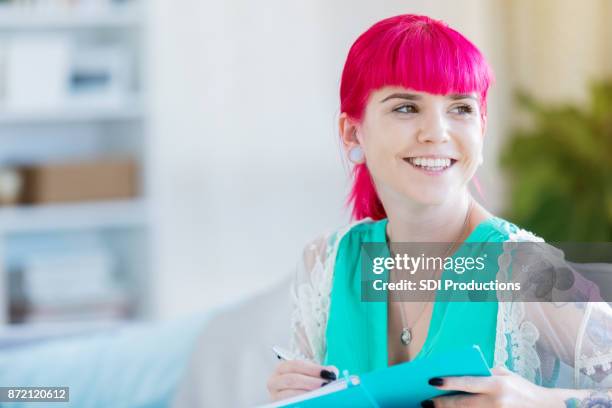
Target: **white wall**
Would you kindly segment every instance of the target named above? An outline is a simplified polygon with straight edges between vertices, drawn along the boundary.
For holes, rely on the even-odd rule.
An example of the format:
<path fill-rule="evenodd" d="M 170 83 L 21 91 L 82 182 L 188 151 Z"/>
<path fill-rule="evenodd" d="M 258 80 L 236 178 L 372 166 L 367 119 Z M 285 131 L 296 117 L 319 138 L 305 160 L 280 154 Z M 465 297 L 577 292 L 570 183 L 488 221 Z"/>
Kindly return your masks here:
<path fill-rule="evenodd" d="M 608 77 L 612 71 L 612 3 L 608 0 L 593 0 L 585 2 L 549 0 L 532 1 L 528 0 L 514 0 L 508 18 L 510 29 L 515 35 L 510 36 L 512 56 L 509 60 L 515 81 L 523 89 L 535 94 L 541 99 L 556 101 L 576 100 L 582 102 L 587 95 L 589 80 Z"/>
<path fill-rule="evenodd" d="M 423 13 L 446 20 L 498 60 L 500 44 L 487 36 L 496 23 L 483 17 L 489 11 L 484 0 L 460 2 L 311 0 L 287 1 L 277 0 L 216 2 L 152 0 L 150 20 L 150 74 L 152 119 L 151 182 L 155 219 L 154 259 L 157 315 L 161 317 L 178 316 L 226 302 L 262 288 L 292 271 L 303 243 L 322 231 L 340 225 L 348 219 L 343 207 L 348 183 L 346 168 L 342 163 L 336 131 L 340 71 L 350 45 L 360 33 L 381 18 L 405 12 Z M 485 187 L 495 206 L 496 190 L 494 157 L 486 165 L 493 177 Z M 491 116 L 500 111 L 504 87 L 500 93 L 492 92 Z M 491 118 L 489 133 L 498 137 L 501 122 Z M 486 147 L 495 155 L 497 141 Z"/>

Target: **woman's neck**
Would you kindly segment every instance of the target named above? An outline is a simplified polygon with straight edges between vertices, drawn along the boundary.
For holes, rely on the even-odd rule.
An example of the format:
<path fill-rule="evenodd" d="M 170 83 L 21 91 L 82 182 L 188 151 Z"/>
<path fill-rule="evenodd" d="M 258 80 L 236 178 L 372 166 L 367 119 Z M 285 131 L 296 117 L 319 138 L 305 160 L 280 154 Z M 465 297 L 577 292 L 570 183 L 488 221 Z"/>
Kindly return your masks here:
<path fill-rule="evenodd" d="M 466 220 L 472 198 L 466 191 L 438 205 L 425 205 L 417 203 L 404 202 L 385 206 L 388 219 L 387 234 L 391 242 L 454 242 L 463 240 L 473 228 L 473 224 L 470 219 Z"/>

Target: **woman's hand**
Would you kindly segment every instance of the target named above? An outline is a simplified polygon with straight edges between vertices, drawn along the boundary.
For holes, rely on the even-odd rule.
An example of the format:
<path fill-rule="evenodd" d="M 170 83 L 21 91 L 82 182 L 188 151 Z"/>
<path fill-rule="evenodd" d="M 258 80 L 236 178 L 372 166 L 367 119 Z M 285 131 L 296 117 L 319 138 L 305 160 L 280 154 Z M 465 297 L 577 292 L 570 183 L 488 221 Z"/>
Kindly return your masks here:
<path fill-rule="evenodd" d="M 275 401 L 295 396 L 321 387 L 336 379 L 338 375 L 338 369 L 333 366 L 323 366 L 306 361 L 297 360 L 291 361 L 283 361 L 278 364 L 275 370 L 268 380 L 267 387 L 272 400 Z"/>
<path fill-rule="evenodd" d="M 562 399 L 557 398 L 552 389 L 542 387 L 534 384 L 515 373 L 502 366 L 491 370 L 493 375 L 488 377 L 481 377 L 461 376 L 430 379 L 430 384 L 441 390 L 451 390 L 468 392 L 473 395 L 462 395 L 442 396 L 422 402 L 422 407 L 431 408 L 486 407 L 496 408 L 515 407 L 536 407 L 540 408 L 551 407 L 564 407 Z"/>

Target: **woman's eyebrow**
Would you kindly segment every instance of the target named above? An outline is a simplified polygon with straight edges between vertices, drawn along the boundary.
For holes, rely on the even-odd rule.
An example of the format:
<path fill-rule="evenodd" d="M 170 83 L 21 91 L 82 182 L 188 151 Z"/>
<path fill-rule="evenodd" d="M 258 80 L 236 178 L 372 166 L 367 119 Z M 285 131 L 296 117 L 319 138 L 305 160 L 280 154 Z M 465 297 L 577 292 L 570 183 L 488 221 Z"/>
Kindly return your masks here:
<path fill-rule="evenodd" d="M 422 96 L 417 94 L 407 93 L 394 93 L 389 95 L 380 101 L 381 104 L 391 99 L 419 100 L 421 100 Z M 452 100 L 470 99 L 478 101 L 478 98 L 472 94 L 449 94 L 447 97 Z"/>
<path fill-rule="evenodd" d="M 408 93 L 395 93 L 385 97 L 382 101 L 381 99 L 380 103 L 383 103 L 391 99 L 396 99 L 417 100 L 421 100 L 422 96 L 420 95 Z"/>
<path fill-rule="evenodd" d="M 448 94 L 448 98 L 452 100 L 468 99 L 472 99 L 476 101 L 479 99 L 477 97 L 471 94 L 450 94 L 449 96 Z"/>

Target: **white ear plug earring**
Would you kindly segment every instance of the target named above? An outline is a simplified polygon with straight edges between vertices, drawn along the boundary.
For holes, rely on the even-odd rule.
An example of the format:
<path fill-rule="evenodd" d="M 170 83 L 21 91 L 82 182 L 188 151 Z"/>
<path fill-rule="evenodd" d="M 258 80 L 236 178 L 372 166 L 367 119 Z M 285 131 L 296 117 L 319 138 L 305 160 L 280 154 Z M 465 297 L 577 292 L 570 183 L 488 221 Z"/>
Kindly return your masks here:
<path fill-rule="evenodd" d="M 362 148 L 358 145 L 356 145 L 349 149 L 348 156 L 350 161 L 355 164 L 360 164 L 364 162 L 364 153 Z"/>

